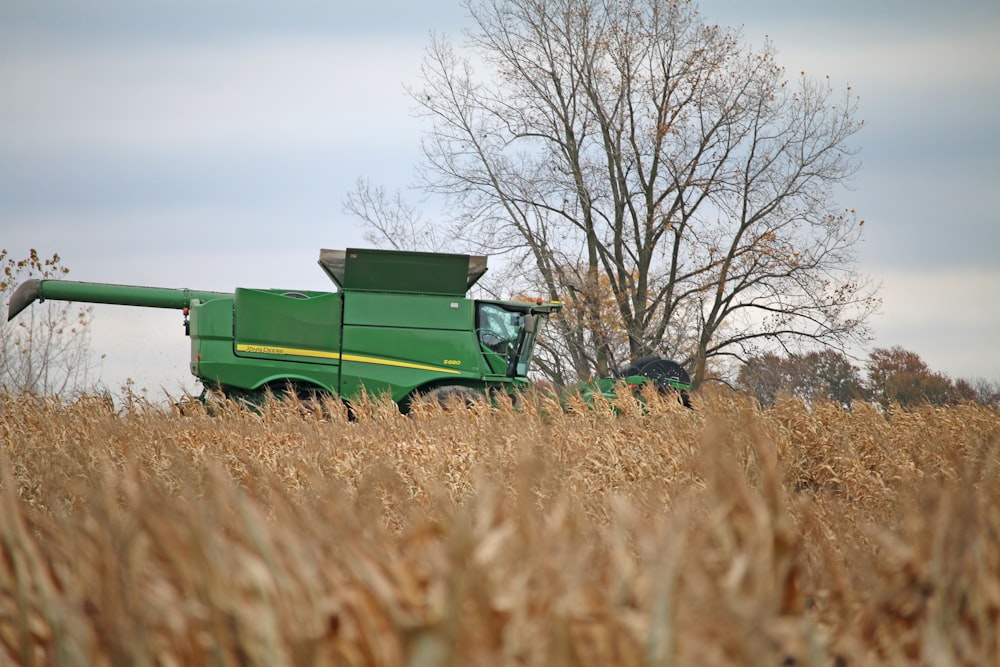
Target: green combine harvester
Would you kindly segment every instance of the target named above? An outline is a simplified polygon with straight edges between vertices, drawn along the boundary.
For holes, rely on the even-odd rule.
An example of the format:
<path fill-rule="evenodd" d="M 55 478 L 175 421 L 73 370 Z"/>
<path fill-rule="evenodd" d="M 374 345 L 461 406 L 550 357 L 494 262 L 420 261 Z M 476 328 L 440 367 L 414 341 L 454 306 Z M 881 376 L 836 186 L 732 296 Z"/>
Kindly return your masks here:
<path fill-rule="evenodd" d="M 231 397 L 256 402 L 266 395 L 293 392 L 300 397 L 331 393 L 348 401 L 364 392 L 374 396 L 387 391 L 404 413 L 419 396 L 444 402 L 454 398 L 472 404 L 496 392 L 514 393 L 527 386 L 529 366 L 542 319 L 562 308 L 560 303 L 476 300 L 464 296 L 487 270 L 486 256 L 359 249 L 323 250 L 318 263 L 339 288 L 336 292 L 238 288 L 231 293 L 51 280 L 30 280 L 19 286 L 9 302 L 9 320 L 36 301 L 45 299 L 177 309 L 183 311 L 185 330 L 191 341 L 190 371 L 208 388 L 219 390 Z"/>
<path fill-rule="evenodd" d="M 469 405 L 486 400 L 499 391 L 513 396 L 529 384 L 528 373 L 542 318 L 562 309 L 560 302 L 475 300 L 464 296 L 487 270 L 486 256 L 363 249 L 320 250 L 319 264 L 339 289 L 333 292 L 238 288 L 232 293 L 52 280 L 27 280 L 10 297 L 8 321 L 36 301 L 54 300 L 140 306 L 183 310 L 185 330 L 191 341 L 190 371 L 207 389 L 218 390 L 233 399 L 256 404 L 268 395 L 294 394 L 300 398 L 331 394 L 349 402 L 364 392 L 376 396 L 387 392 L 405 414 L 416 399 L 446 403 L 455 399 Z M 610 377 L 591 380 L 574 387 L 588 403 L 597 396 L 613 399 L 623 382 L 639 395 L 644 384 L 653 383 L 662 392 L 677 392 L 689 408 L 690 377 L 678 363 L 654 356 L 639 358 Z"/>

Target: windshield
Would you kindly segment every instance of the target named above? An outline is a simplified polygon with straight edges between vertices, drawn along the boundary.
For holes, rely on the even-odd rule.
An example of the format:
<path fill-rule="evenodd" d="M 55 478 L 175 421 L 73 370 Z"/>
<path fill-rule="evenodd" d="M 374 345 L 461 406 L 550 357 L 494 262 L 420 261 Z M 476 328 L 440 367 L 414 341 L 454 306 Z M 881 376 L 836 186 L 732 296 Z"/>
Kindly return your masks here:
<path fill-rule="evenodd" d="M 526 376 L 534 342 L 534 332 L 538 326 L 524 326 L 528 317 L 532 319 L 531 325 L 537 324 L 537 317 L 521 310 L 510 309 L 494 303 L 478 302 L 477 308 L 476 332 L 492 372 L 511 376 Z"/>

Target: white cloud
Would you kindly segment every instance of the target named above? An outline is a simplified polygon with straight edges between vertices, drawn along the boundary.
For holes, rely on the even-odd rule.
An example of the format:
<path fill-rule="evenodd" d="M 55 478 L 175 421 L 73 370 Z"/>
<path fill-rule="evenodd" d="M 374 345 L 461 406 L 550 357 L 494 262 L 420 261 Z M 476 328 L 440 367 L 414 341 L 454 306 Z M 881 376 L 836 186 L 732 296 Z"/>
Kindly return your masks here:
<path fill-rule="evenodd" d="M 802 70 L 813 76 L 830 76 L 837 81 L 855 84 L 864 83 L 860 94 L 892 96 L 902 93 L 918 92 L 924 96 L 924 104 L 948 104 L 947 93 L 960 89 L 985 91 L 1000 80 L 1000 75 L 995 65 L 997 55 L 996 44 L 1000 42 L 1000 27 L 995 23 L 971 27 L 964 32 L 935 32 L 931 26 L 924 31 L 898 34 L 860 31 L 854 33 L 826 32 L 793 24 L 786 25 L 775 39 L 780 61 L 793 75 Z"/>
<path fill-rule="evenodd" d="M 190 353 L 190 339 L 184 335 L 181 311 L 105 305 L 94 307 L 94 316 L 91 328 L 91 349 L 95 366 L 91 379 L 113 391 L 119 390 L 127 381 L 132 380 L 136 391 L 145 389 L 150 399 L 158 401 L 165 399 L 165 391 L 176 398 L 184 391 L 197 394 L 201 389 L 189 371 Z"/>
<path fill-rule="evenodd" d="M 946 373 L 955 378 L 1000 378 L 1000 353 L 997 349 L 997 333 L 1000 329 L 1000 311 L 995 307 L 1000 301 L 1000 268 L 990 269 L 976 268 L 941 271 L 895 270 L 876 272 L 875 277 L 882 280 L 883 315 L 873 321 L 878 347 L 902 346 L 919 354 L 932 370 Z"/>
<path fill-rule="evenodd" d="M 4 245 L 13 257 L 25 257 L 32 246 L 46 256 L 58 251 L 73 280 L 228 292 L 238 286 L 268 288 L 273 287 L 326 290 L 333 287 L 316 263 L 320 247 L 350 247 L 364 244 L 360 230 L 352 221 L 331 221 L 323 226 L 297 220 L 288 221 L 221 208 L 178 207 L 164 210 L 145 210 L 134 214 L 118 212 L 108 215 L 80 214 L 21 216 L 18 228 L 4 231 Z"/>
<path fill-rule="evenodd" d="M 114 0 L 91 3 L 56 3 L 59 9 L 44 10 L 28 0 L 16 0 L 0 9 L 0 165 L 0 238 L 17 255 L 33 245 L 52 244 L 72 267 L 74 279 L 225 290 L 238 286 L 329 288 L 314 262 L 317 249 L 359 243 L 356 222 L 343 220 L 338 192 L 361 174 L 391 188 L 404 186 L 423 125 L 410 117 L 402 83 L 415 81 L 428 27 L 452 23 L 462 11 L 456 3 L 356 5 L 344 11 L 320 0 L 281 6 L 260 2 L 178 8 L 164 0 L 151 5 Z M 865 165 L 850 201 L 872 225 L 865 271 L 884 281 L 884 316 L 874 321 L 878 346 L 902 345 L 921 354 L 931 367 L 957 377 L 1000 377 L 1000 355 L 996 351 L 1000 289 L 997 241 L 996 110 L 1000 104 L 1000 69 L 995 66 L 1000 35 L 996 2 L 878 4 L 858 0 L 820 6 L 777 0 L 758 2 L 702 1 L 707 20 L 746 25 L 746 37 L 757 44 L 770 33 L 791 76 L 802 70 L 855 86 L 868 127 L 860 134 Z M 107 353 L 103 379 L 112 385 L 129 376 L 152 389 L 187 377 L 188 349 L 175 312 L 104 306 L 95 324 L 94 351 Z M 976 270 L 931 270 L 934 264 L 966 262 L 975 255 Z"/>
<path fill-rule="evenodd" d="M 402 84 L 415 78 L 424 42 L 417 39 L 360 39 L 336 40 L 263 38 L 207 43 L 121 47 L 118 43 L 104 47 L 37 49 L 0 60 L 0 80 L 5 81 L 5 93 L 0 99 L 0 117 L 5 122 L 0 139 L 7 149 L 31 153 L 72 150 L 101 151 L 120 150 L 189 155 L 206 150 L 237 154 L 386 145 L 412 140 L 416 132 Z"/>

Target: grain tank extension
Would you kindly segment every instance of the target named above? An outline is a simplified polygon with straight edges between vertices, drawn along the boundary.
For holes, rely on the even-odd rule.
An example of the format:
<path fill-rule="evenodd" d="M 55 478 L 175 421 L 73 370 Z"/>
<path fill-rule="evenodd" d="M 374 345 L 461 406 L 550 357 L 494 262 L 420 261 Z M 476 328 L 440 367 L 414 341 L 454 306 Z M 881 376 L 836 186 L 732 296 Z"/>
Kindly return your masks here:
<path fill-rule="evenodd" d="M 186 332 L 191 340 L 190 371 L 207 386 L 231 395 L 252 397 L 263 392 L 332 393 L 349 400 L 364 391 L 374 395 L 387 391 L 405 412 L 416 395 L 479 397 L 494 391 L 513 391 L 528 384 L 528 370 L 542 318 L 562 308 L 558 303 L 470 300 L 464 295 L 487 270 L 486 256 L 359 249 L 321 250 L 319 264 L 338 287 L 338 292 L 238 288 L 231 293 L 51 280 L 29 280 L 20 286 L 10 300 L 8 320 L 36 301 L 44 299 L 182 309 Z"/>

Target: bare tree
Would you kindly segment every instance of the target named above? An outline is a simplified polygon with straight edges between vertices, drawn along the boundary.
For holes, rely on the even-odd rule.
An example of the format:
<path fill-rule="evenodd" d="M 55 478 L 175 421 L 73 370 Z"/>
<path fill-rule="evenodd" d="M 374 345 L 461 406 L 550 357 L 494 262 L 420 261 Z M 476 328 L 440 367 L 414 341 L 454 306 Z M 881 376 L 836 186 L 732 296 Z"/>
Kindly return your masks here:
<path fill-rule="evenodd" d="M 557 381 L 605 374 L 622 359 L 657 352 L 687 362 L 697 385 L 709 376 L 712 361 L 747 358 L 764 346 L 788 346 L 810 341 L 839 348 L 866 335 L 865 320 L 877 305 L 874 287 L 852 269 L 862 224 L 852 211 L 838 208 L 833 194 L 858 168 L 850 141 L 862 125 L 850 87 L 836 94 L 828 82 L 803 75 L 788 80 L 769 43 L 755 51 L 744 46 L 739 32 L 705 24 L 693 3 L 683 0 L 465 0 L 475 26 L 461 54 L 445 39 L 433 37 L 422 67 L 422 85 L 410 93 L 432 125 L 424 141 L 423 189 L 446 196 L 453 227 L 444 237 L 459 240 L 478 252 L 509 253 L 529 287 L 569 304 L 548 341 Z M 609 298 L 615 326 L 608 327 Z"/>
<path fill-rule="evenodd" d="M 383 187 L 371 183 L 360 178 L 355 185 L 355 190 L 349 193 L 344 203 L 344 207 L 346 211 L 362 219 L 367 223 L 363 238 L 379 247 L 386 247 L 397 250 L 421 250 L 435 252 L 446 252 L 448 240 L 445 230 L 423 219 L 419 211 L 404 200 L 401 194 L 397 192 L 390 196 Z"/>
<path fill-rule="evenodd" d="M 0 324 L 0 391 L 13 393 L 64 394 L 86 388 L 90 366 L 89 329 L 91 309 L 75 306 L 71 303 L 47 301 L 35 305 L 23 312 L 13 321 L 6 321 L 6 306 Z M 58 254 L 43 260 L 33 248 L 28 257 L 18 260 L 8 256 L 8 251 L 4 248 L 0 253 L 0 266 L 4 272 L 0 279 L 0 303 L 6 304 L 17 285 L 30 278 L 61 278 L 70 271 L 63 265 Z"/>

